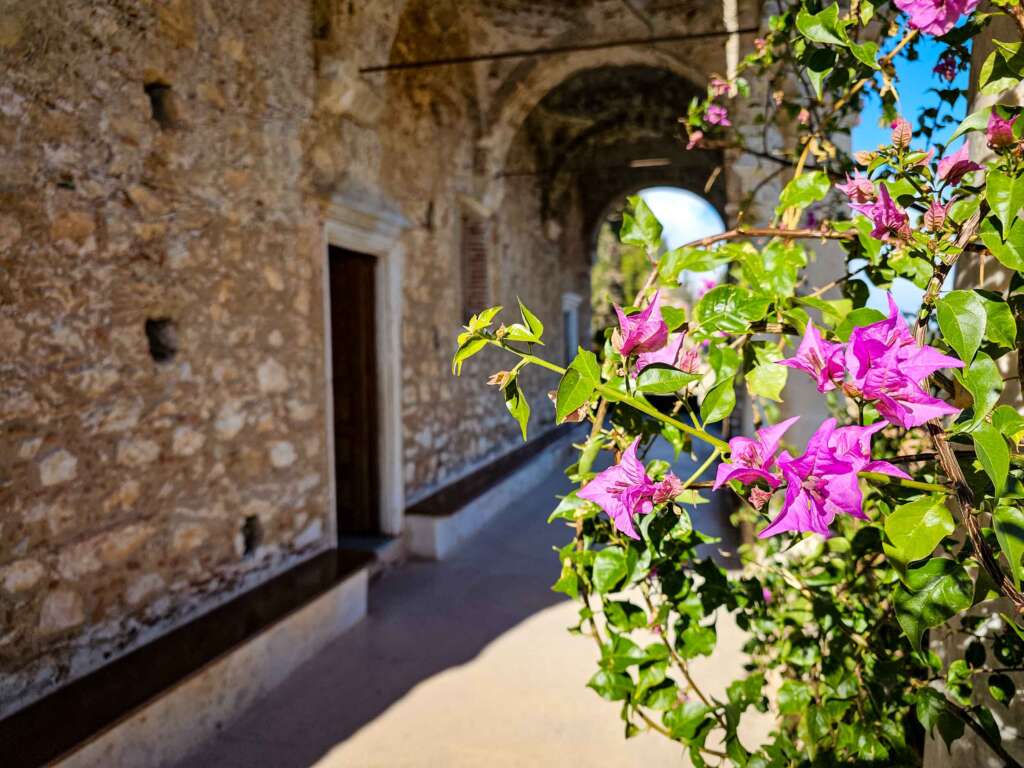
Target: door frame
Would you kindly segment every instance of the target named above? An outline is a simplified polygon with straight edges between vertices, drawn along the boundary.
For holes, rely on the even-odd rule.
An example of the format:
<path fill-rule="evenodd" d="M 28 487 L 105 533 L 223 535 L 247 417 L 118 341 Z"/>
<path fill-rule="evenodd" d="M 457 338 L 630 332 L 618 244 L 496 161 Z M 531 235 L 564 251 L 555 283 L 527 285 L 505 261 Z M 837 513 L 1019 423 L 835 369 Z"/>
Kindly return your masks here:
<path fill-rule="evenodd" d="M 330 281 L 329 276 L 329 250 L 332 245 L 374 257 L 376 349 L 377 363 L 379 504 L 380 526 L 383 533 L 390 536 L 401 535 L 404 525 L 404 494 L 401 386 L 402 378 L 401 330 L 402 322 L 402 278 L 404 267 L 404 248 L 398 240 L 409 222 L 384 206 L 373 207 L 363 200 L 335 194 L 326 204 L 322 256 L 325 411 L 331 538 L 337 543 L 337 493 L 335 455 Z"/>

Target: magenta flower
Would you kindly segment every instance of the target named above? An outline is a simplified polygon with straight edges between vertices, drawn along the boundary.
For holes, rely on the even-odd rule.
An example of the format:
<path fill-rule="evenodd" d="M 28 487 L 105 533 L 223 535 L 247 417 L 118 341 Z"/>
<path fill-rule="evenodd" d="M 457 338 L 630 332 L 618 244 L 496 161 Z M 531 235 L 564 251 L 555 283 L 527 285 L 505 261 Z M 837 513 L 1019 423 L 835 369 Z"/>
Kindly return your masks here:
<path fill-rule="evenodd" d="M 730 462 L 719 464 L 713 490 L 716 490 L 727 482 L 735 480 L 747 485 L 763 479 L 773 490 L 781 483 L 776 473 L 772 473 L 776 463 L 775 454 L 783 435 L 799 417 L 793 417 L 775 425 L 757 430 L 754 440 L 741 436 L 730 439 Z"/>
<path fill-rule="evenodd" d="M 707 122 L 712 125 L 719 125 L 725 127 L 732 126 L 728 116 L 728 112 L 726 108 L 716 104 L 712 104 L 707 107 L 704 117 Z"/>
<path fill-rule="evenodd" d="M 958 414 L 960 410 L 937 398 L 930 396 L 915 382 L 894 368 L 874 368 L 866 375 L 862 392 L 865 399 L 873 401 L 880 416 L 892 423 L 907 429 L 924 424 L 932 420 L 945 416 Z"/>
<path fill-rule="evenodd" d="M 710 91 L 713 96 L 718 97 L 731 94 L 732 90 L 731 84 L 720 77 L 715 76 L 711 78 L 709 85 Z"/>
<path fill-rule="evenodd" d="M 640 439 L 639 437 L 623 452 L 619 463 L 599 473 L 578 492 L 578 496 L 599 505 L 613 522 L 615 528 L 631 538 L 640 539 L 632 522 L 635 516 L 649 514 L 656 504 L 672 498 L 680 492 L 682 483 L 670 472 L 662 483 L 655 483 L 647 474 L 636 453 Z"/>
<path fill-rule="evenodd" d="M 994 108 L 990 115 L 986 128 L 986 136 L 988 146 L 993 149 L 1000 149 L 1009 147 L 1014 145 L 1018 142 L 1014 137 L 1014 124 L 1020 115 L 1016 115 L 1008 120 L 1003 118 L 998 115 Z"/>
<path fill-rule="evenodd" d="M 842 388 L 848 395 L 874 402 L 881 416 L 890 422 L 908 429 L 944 415 L 957 414 L 959 410 L 936 398 L 930 396 L 921 387 L 921 383 L 934 372 L 942 368 L 964 367 L 962 361 L 945 355 L 929 345 L 918 346 L 890 293 L 889 297 L 890 313 L 887 318 L 867 326 L 854 329 L 847 344 L 845 356 L 847 379 Z"/>
<path fill-rule="evenodd" d="M 893 239 L 907 239 L 910 235 L 909 219 L 905 211 L 897 206 L 890 196 L 884 182 L 880 186 L 880 194 L 877 202 L 862 204 L 851 204 L 851 208 L 871 218 L 874 226 L 870 236 L 886 241 Z"/>
<path fill-rule="evenodd" d="M 842 382 L 844 371 L 844 349 L 842 344 L 823 340 L 818 330 L 812 322 L 808 322 L 802 339 L 796 354 L 792 357 L 777 361 L 778 364 L 804 371 L 814 378 L 819 392 L 827 392 L 834 389 Z"/>
<path fill-rule="evenodd" d="M 827 443 L 835 428 L 836 419 L 827 419 L 809 440 L 805 453 L 795 460 L 786 455 L 780 456 L 779 465 L 787 485 L 783 508 L 771 523 L 758 534 L 759 538 L 766 538 L 786 531 L 813 532 L 826 537 L 830 535 L 829 526 L 838 513 L 845 513 L 863 519 L 862 498 L 856 473 L 851 463 L 840 460 Z"/>
<path fill-rule="evenodd" d="M 691 130 L 688 135 L 688 141 L 686 146 L 686 150 L 690 150 L 697 146 L 699 146 L 704 137 L 703 131 L 699 130 Z"/>
<path fill-rule="evenodd" d="M 856 426 L 848 426 L 835 429 L 828 440 L 828 444 L 839 460 L 849 462 L 856 472 L 876 472 L 906 479 L 911 479 L 908 474 L 889 462 L 880 460 L 871 460 L 871 438 L 888 424 L 884 421 L 866 427 Z"/>
<path fill-rule="evenodd" d="M 851 202 L 857 204 L 863 204 L 868 203 L 874 200 L 876 196 L 874 186 L 870 180 L 858 172 L 857 171 L 852 179 L 847 173 L 845 184 L 837 184 L 836 187 L 841 191 L 848 196 Z"/>
<path fill-rule="evenodd" d="M 943 35 L 955 26 L 961 16 L 972 13 L 978 5 L 978 0 L 894 0 L 895 5 L 909 16 L 909 23 L 911 27 L 918 29 L 928 34 L 938 36 Z"/>
<path fill-rule="evenodd" d="M 618 305 L 614 306 L 619 322 L 619 328 L 613 336 L 613 344 L 620 353 L 625 356 L 634 353 L 654 352 L 662 348 L 668 339 L 668 328 L 662 317 L 660 309 L 660 291 L 658 291 L 645 309 L 628 317 Z"/>
<path fill-rule="evenodd" d="M 956 77 L 959 68 L 956 56 L 951 51 L 946 50 L 940 57 L 936 65 L 932 71 L 948 82 L 952 82 Z"/>
<path fill-rule="evenodd" d="M 678 360 L 676 367 L 680 370 L 686 373 L 698 373 L 700 364 L 700 349 L 697 347 L 685 347 Z"/>
<path fill-rule="evenodd" d="M 770 604 L 773 600 L 773 594 L 771 590 L 766 587 L 762 587 L 762 597 L 765 603 Z"/>
<path fill-rule="evenodd" d="M 677 367 L 685 336 L 684 332 L 668 336 L 668 342 L 660 349 L 653 352 L 644 352 L 638 355 L 635 371 L 637 375 L 647 367 L 656 364 L 662 364 Z"/>
<path fill-rule="evenodd" d="M 981 165 L 969 159 L 967 143 L 965 143 L 960 150 L 940 160 L 938 166 L 938 178 L 952 185 L 958 185 L 966 173 L 983 169 Z"/>

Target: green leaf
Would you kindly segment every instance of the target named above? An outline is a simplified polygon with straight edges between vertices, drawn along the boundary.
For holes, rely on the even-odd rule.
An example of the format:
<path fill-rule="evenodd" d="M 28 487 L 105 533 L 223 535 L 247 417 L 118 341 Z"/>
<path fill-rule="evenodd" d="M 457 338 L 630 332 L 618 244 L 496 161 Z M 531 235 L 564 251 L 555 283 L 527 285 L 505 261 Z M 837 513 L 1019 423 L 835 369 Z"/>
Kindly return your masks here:
<path fill-rule="evenodd" d="M 839 8 L 836 3 L 815 14 L 810 14 L 805 8 L 801 8 L 797 15 L 796 22 L 797 30 L 806 38 L 811 41 L 828 45 L 846 46 L 846 42 L 837 28 Z"/>
<path fill-rule="evenodd" d="M 613 701 L 626 699 L 633 689 L 633 681 L 628 674 L 609 671 L 603 669 L 595 673 L 586 686 L 591 688 L 603 698 L 609 701 Z"/>
<path fill-rule="evenodd" d="M 957 290 L 951 292 L 936 303 L 939 326 L 945 340 L 957 353 L 965 363 L 970 363 L 984 336 L 987 317 L 984 305 L 980 297 L 972 291 Z"/>
<path fill-rule="evenodd" d="M 734 285 L 722 285 L 711 290 L 700 300 L 694 311 L 694 318 L 704 333 L 709 334 L 715 331 L 738 333 L 746 331 L 752 323 L 764 318 L 771 303 L 769 298 L 755 296 L 745 289 Z"/>
<path fill-rule="evenodd" d="M 670 731 L 672 737 L 686 741 L 693 739 L 710 710 L 707 706 L 698 701 L 685 701 L 681 705 L 666 712 L 663 718 L 663 723 Z"/>
<path fill-rule="evenodd" d="M 723 249 L 709 250 L 685 246 L 666 253 L 659 274 L 662 280 L 668 284 L 677 285 L 680 273 L 684 271 L 703 272 L 712 271 L 734 259 L 735 250 Z"/>
<path fill-rule="evenodd" d="M 796 177 L 790 181 L 782 191 L 779 204 L 776 209 L 776 216 L 792 207 L 805 208 L 809 205 L 822 199 L 827 195 L 831 187 L 831 183 L 827 174 L 823 171 L 813 171 Z"/>
<path fill-rule="evenodd" d="M 663 306 L 661 309 L 661 314 L 670 332 L 676 330 L 686 322 L 686 311 L 682 308 L 670 306 Z"/>
<path fill-rule="evenodd" d="M 994 410 L 992 416 L 992 424 L 1015 445 L 1024 439 L 1024 418 L 1013 407 L 1006 405 L 1001 405 Z"/>
<path fill-rule="evenodd" d="M 1024 271 L 1024 220 L 1020 219 L 1015 220 L 1005 238 L 995 226 L 993 217 L 988 217 L 982 223 L 980 230 L 980 237 L 999 262 L 1008 268 L 1017 271 Z M 1007 232 L 1004 228 L 1001 232 Z"/>
<path fill-rule="evenodd" d="M 705 425 L 721 421 L 730 415 L 736 403 L 735 391 L 732 378 L 717 385 L 707 393 L 700 407 L 701 418 Z"/>
<path fill-rule="evenodd" d="M 667 365 L 657 364 L 647 366 L 642 370 L 637 379 L 637 389 L 642 392 L 654 394 L 673 394 L 692 382 L 701 378 L 699 374 L 687 373 Z"/>
<path fill-rule="evenodd" d="M 527 439 L 527 429 L 530 416 L 530 406 L 528 400 L 524 395 L 518 385 L 517 377 L 512 377 L 508 382 L 503 389 L 506 407 L 509 412 L 519 423 L 524 441 Z"/>
<path fill-rule="evenodd" d="M 899 559 L 906 564 L 930 556 L 940 541 L 954 531 L 955 525 L 951 514 L 946 505 L 944 496 L 933 494 L 899 506 L 886 517 L 884 525 L 886 534 L 902 555 Z"/>
<path fill-rule="evenodd" d="M 979 293 L 985 308 L 987 320 L 985 330 L 985 338 L 994 343 L 1006 348 L 1013 348 L 1016 341 L 1016 323 L 1009 305 L 997 294 L 985 294 Z"/>
<path fill-rule="evenodd" d="M 866 42 L 862 44 L 858 44 L 848 40 L 848 47 L 857 59 L 866 65 L 876 70 L 880 68 L 876 60 L 878 49 L 878 45 L 874 42 Z"/>
<path fill-rule="evenodd" d="M 611 592 L 627 574 L 626 553 L 619 547 L 612 546 L 601 550 L 597 554 L 594 561 L 592 578 L 595 591 L 600 594 Z"/>
<path fill-rule="evenodd" d="M 561 519 L 569 521 L 574 521 L 580 517 L 586 517 L 586 511 L 594 508 L 593 503 L 581 498 L 577 495 L 577 491 L 574 490 L 561 499 L 559 503 L 549 516 L 547 522 L 550 523 L 557 519 Z"/>
<path fill-rule="evenodd" d="M 1009 229 L 1024 202 L 1024 178 L 1018 177 L 1012 177 L 1000 171 L 991 170 L 987 173 L 985 196 L 992 210 L 996 215 L 1002 226 L 1004 232 Z"/>
<path fill-rule="evenodd" d="M 751 396 L 759 396 L 782 403 L 781 393 L 786 384 L 789 369 L 776 363 L 782 356 L 774 344 L 754 346 L 754 351 L 757 364 L 745 377 L 747 388 Z"/>
<path fill-rule="evenodd" d="M 452 366 L 452 373 L 457 376 L 461 375 L 462 366 L 464 362 L 476 354 L 487 345 L 487 340 L 478 338 L 471 338 L 460 345 L 453 357 Z"/>
<path fill-rule="evenodd" d="M 919 720 L 930 735 L 937 728 L 948 749 L 952 743 L 962 736 L 964 732 L 964 723 L 950 711 L 945 698 L 939 691 L 929 687 L 921 687 L 918 692 L 916 704 L 916 713 Z"/>
<path fill-rule="evenodd" d="M 979 352 L 968 368 L 955 371 L 954 376 L 967 391 L 971 393 L 974 402 L 973 417 L 965 429 L 969 432 L 982 423 L 988 413 L 997 403 L 1004 386 L 1001 375 L 994 361 L 987 354 Z"/>
<path fill-rule="evenodd" d="M 921 651 L 921 636 L 926 629 L 940 625 L 956 614 L 970 608 L 973 596 L 973 582 L 964 567 L 949 558 L 933 558 L 919 566 L 906 569 L 906 586 L 900 584 L 896 589 L 894 602 L 899 623 L 915 650 Z"/>
<path fill-rule="evenodd" d="M 996 496 L 1002 495 L 1008 477 L 1009 465 L 1009 452 L 1006 440 L 996 427 L 988 423 L 981 423 L 971 434 L 975 447 L 976 455 L 984 470 L 992 481 Z"/>
<path fill-rule="evenodd" d="M 639 607 L 628 601 L 610 601 L 604 604 L 604 612 L 607 619 L 616 628 L 626 632 L 647 626 L 647 617 L 645 612 Z"/>
<path fill-rule="evenodd" d="M 560 381 L 556 395 L 556 422 L 560 423 L 591 399 L 596 387 L 600 382 L 600 367 L 593 352 L 579 348 L 577 355 L 571 363 Z"/>
<path fill-rule="evenodd" d="M 676 646 L 683 659 L 692 659 L 700 655 L 709 656 L 713 653 L 717 640 L 717 635 L 714 625 L 706 626 L 695 623 L 689 626 L 680 633 L 677 639 Z"/>
<path fill-rule="evenodd" d="M 628 199 L 631 210 L 624 212 L 620 235 L 621 243 L 646 247 L 655 251 L 660 245 L 662 226 L 643 199 L 637 195 L 632 195 Z"/>
<path fill-rule="evenodd" d="M 677 686 L 672 680 L 665 680 L 660 683 L 650 688 L 642 700 L 644 706 L 655 711 L 664 711 L 670 709 L 678 699 L 679 693 Z"/>
<path fill-rule="evenodd" d="M 542 337 L 544 326 L 536 316 L 523 304 L 522 300 L 517 298 L 523 322 L 529 329 L 532 334 L 538 339 Z"/>
<path fill-rule="evenodd" d="M 804 682 L 790 679 L 785 681 L 781 686 L 778 692 L 777 699 L 778 710 L 781 715 L 800 714 L 809 706 L 813 698 L 811 687 Z"/>
<path fill-rule="evenodd" d="M 989 106 L 970 114 L 963 120 L 947 142 L 947 146 L 951 145 L 960 136 L 970 131 L 985 130 L 993 108 Z"/>
<path fill-rule="evenodd" d="M 1016 691 L 1016 686 L 1012 679 L 1007 675 L 1003 674 L 993 674 L 988 679 L 988 689 L 991 696 L 998 702 L 1008 707 L 1012 701 Z"/>
<path fill-rule="evenodd" d="M 1015 585 L 1019 588 L 1024 574 L 1024 567 L 1021 562 L 1024 551 L 1024 510 L 1011 501 L 1003 500 L 995 509 L 993 513 L 993 525 L 1000 548 L 1007 559 Z"/>
<path fill-rule="evenodd" d="M 524 342 L 543 345 L 541 338 L 523 323 L 516 323 L 505 327 L 505 338 L 510 341 Z"/>

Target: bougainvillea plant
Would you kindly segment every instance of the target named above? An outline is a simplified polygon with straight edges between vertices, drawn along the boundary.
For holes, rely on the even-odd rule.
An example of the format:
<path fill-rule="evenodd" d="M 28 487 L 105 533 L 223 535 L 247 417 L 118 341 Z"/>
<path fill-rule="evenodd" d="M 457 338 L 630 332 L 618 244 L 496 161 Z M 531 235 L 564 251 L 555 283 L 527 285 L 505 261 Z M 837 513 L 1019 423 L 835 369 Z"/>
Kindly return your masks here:
<path fill-rule="evenodd" d="M 591 424 L 568 475 L 576 485 L 551 514 L 574 534 L 559 552 L 562 570 L 554 589 L 581 602 L 577 631 L 598 643 L 599 663 L 589 687 L 619 706 L 627 736 L 649 729 L 680 743 L 697 766 L 921 765 L 926 733 L 949 746 L 970 731 L 997 762 L 1018 767 L 997 726 L 1018 691 L 1011 674 L 1024 670 L 1024 456 L 1024 416 L 1000 399 L 1007 382 L 1020 378 L 1013 362 L 1024 317 L 1024 121 L 1009 95 L 1024 77 L 1024 7 L 998 2 L 983 14 L 974 0 L 854 0 L 846 5 L 783 1 L 734 78 L 714 78 L 683 119 L 685 144 L 755 154 L 778 167 L 779 203 L 770 226 L 745 226 L 669 251 L 662 245 L 660 224 L 639 198 L 631 198 L 620 233 L 623 244 L 645 250 L 651 275 L 595 350 L 581 349 L 565 369 L 543 358 L 543 323 L 520 302 L 520 321 L 500 324 L 498 306 L 474 316 L 461 335 L 452 370 L 489 345 L 507 351 L 516 364 L 492 377 L 525 435 L 529 414 L 518 373 L 531 364 L 559 374 L 554 419 Z M 689 670 L 693 659 L 715 651 L 718 622 L 728 613 L 746 635 L 746 675 L 715 697 L 702 690 Z M 690 513 L 712 493 L 733 500 L 734 522 L 752 532 L 728 570 L 706 554 L 715 540 L 695 529 Z M 973 41 L 996 20 L 1017 39 L 996 39 L 976 76 L 977 92 L 996 101 L 955 125 L 948 112 L 968 95 L 951 84 L 968 65 Z M 924 39 L 932 52 L 939 107 L 899 114 L 900 62 L 916 57 Z M 796 419 L 779 416 L 790 378 L 807 377 L 821 396 L 820 414 L 805 446 L 787 441 Z M 885 145 L 849 153 L 842 141 L 868 93 L 879 97 L 892 135 Z M 850 269 L 827 286 L 809 286 L 804 273 L 813 247 L 826 240 L 845 248 Z M 924 295 L 917 313 L 906 318 L 889 294 L 887 312 L 868 307 L 868 281 L 884 294 L 898 277 L 915 282 Z M 682 272 L 726 272 L 687 312 L 665 301 Z M 775 727 L 764 744 L 742 743 L 737 730 L 752 710 L 771 714 Z M 677 478 L 666 461 L 644 459 L 657 440 L 693 457 L 696 470 Z M 754 416 L 749 433 L 727 432 L 739 392 Z M 983 289 L 985 264 L 1004 275 L 998 290 Z M 946 280 L 959 260 L 964 271 L 953 291 Z"/>

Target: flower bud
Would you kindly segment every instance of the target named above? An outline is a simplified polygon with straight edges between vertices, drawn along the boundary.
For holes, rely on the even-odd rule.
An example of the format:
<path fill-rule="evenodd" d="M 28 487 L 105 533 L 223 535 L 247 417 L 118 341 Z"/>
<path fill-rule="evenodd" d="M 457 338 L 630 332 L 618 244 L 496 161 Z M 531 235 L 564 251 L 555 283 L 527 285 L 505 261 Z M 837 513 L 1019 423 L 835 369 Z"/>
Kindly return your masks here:
<path fill-rule="evenodd" d="M 1011 120 L 1007 120 L 999 116 L 995 110 L 993 109 L 986 127 L 986 135 L 988 146 L 993 149 L 1001 149 L 1013 146 L 1016 142 L 1013 129 L 1018 116 L 1014 116 Z"/>
<path fill-rule="evenodd" d="M 906 149 L 910 145 L 912 138 L 912 128 L 909 122 L 899 116 L 891 125 L 892 130 L 891 139 L 893 145 L 898 149 Z"/>
<path fill-rule="evenodd" d="M 923 219 L 924 228 L 928 231 L 933 232 L 938 232 L 943 229 L 947 213 L 947 207 L 942 205 L 938 200 L 933 200 L 924 214 Z"/>
<path fill-rule="evenodd" d="M 488 379 L 487 384 L 499 387 L 500 388 L 504 388 L 510 379 L 512 374 L 508 371 L 500 371 L 495 373 Z"/>

